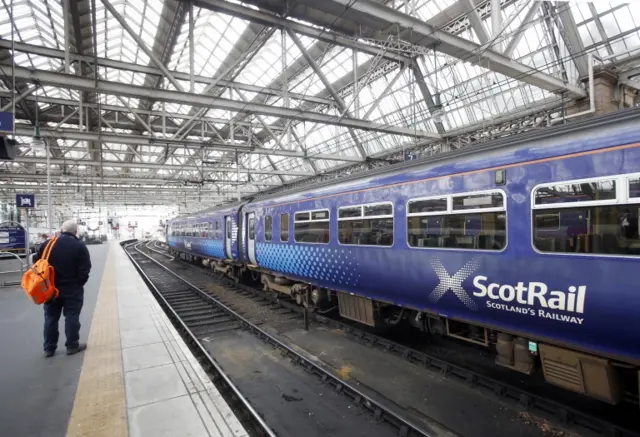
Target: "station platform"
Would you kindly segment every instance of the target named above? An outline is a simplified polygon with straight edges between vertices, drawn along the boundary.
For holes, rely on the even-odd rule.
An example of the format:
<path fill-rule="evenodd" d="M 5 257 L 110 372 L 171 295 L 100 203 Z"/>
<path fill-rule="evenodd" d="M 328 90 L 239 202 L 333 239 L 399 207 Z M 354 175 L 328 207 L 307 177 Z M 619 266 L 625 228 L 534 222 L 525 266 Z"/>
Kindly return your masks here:
<path fill-rule="evenodd" d="M 65 354 L 64 321 L 60 320 L 60 339 L 56 356 L 44 358 L 42 347 L 43 309 L 30 302 L 19 287 L 0 288 L 0 435 L 28 437 L 87 436 L 97 437 L 142 436 L 244 437 L 248 434 L 172 325 L 118 243 L 113 241 L 106 244 L 89 246 L 93 267 L 85 291 L 85 301 L 81 316 L 81 340 L 88 343 L 87 351 L 71 356 Z"/>

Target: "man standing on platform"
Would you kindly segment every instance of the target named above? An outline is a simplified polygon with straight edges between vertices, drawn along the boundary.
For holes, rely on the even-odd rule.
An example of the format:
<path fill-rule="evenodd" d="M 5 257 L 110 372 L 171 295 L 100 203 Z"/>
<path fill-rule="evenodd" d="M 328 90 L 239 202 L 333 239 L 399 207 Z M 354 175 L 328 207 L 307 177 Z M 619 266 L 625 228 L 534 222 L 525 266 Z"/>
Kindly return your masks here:
<path fill-rule="evenodd" d="M 85 343 L 79 343 L 79 336 L 80 324 L 79 317 L 83 305 L 84 293 L 84 286 L 88 279 L 91 268 L 90 256 L 86 245 L 76 237 L 77 231 L 77 223 L 73 220 L 68 220 L 63 223 L 60 236 L 51 250 L 49 262 L 53 267 L 55 272 L 54 282 L 59 291 L 58 297 L 44 304 L 44 351 L 45 357 L 52 357 L 55 353 L 59 338 L 58 323 L 62 313 L 65 318 L 65 327 L 67 355 L 71 355 L 82 351 L 87 348 Z M 41 257 L 46 246 L 46 242 L 41 245 L 33 261 L 34 263 Z"/>

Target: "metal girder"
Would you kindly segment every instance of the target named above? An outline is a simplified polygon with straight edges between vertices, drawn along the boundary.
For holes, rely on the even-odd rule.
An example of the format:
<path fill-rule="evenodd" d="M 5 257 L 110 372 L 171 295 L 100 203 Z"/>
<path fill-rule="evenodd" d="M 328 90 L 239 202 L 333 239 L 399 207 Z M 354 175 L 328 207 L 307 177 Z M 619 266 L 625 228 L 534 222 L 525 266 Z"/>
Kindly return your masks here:
<path fill-rule="evenodd" d="M 75 190 L 78 188 L 94 188 L 94 190 L 101 190 L 103 189 L 111 191 L 119 190 L 128 191 L 138 191 L 144 186 L 155 191 L 179 191 L 193 189 L 197 189 L 203 192 L 208 192 L 221 194 L 226 193 L 236 194 L 238 191 L 238 187 L 232 187 L 225 189 L 221 189 L 211 185 L 200 187 L 196 185 L 183 183 L 181 184 L 170 185 L 156 184 L 147 182 L 143 179 L 134 179 L 134 182 L 125 182 L 133 178 L 101 177 L 95 177 L 90 180 L 85 180 L 79 183 L 69 182 L 65 183 L 52 181 L 52 185 L 56 188 L 63 188 Z M 10 189 L 35 188 L 39 187 L 46 188 L 46 185 L 40 185 L 36 183 L 13 183 L 0 182 L 0 189 Z M 254 194 L 257 190 L 240 189 L 240 192 L 246 194 Z M 46 175 L 35 175 L 44 177 L 32 178 L 36 181 L 42 181 L 46 180 Z M 7 179 L 16 179 L 10 177 Z"/>
<path fill-rule="evenodd" d="M 411 63 L 411 69 L 414 75 L 419 88 L 427 107 L 432 115 L 435 108 L 435 103 L 421 71 L 417 63 Z M 443 123 L 434 121 L 434 124 L 439 134 L 445 134 L 445 129 Z"/>
<path fill-rule="evenodd" d="M 303 121 L 304 120 L 324 124 L 334 125 L 406 136 L 428 138 L 439 138 L 438 134 L 432 132 L 416 131 L 407 128 L 383 125 L 358 119 L 342 118 L 317 112 L 305 111 L 262 104 L 246 103 L 223 98 L 185 92 L 145 88 L 141 86 L 101 80 L 96 80 L 44 70 L 34 70 L 16 66 L 15 71 L 16 77 L 38 81 L 44 84 L 65 88 L 95 91 L 101 93 L 125 96 L 142 99 L 154 98 L 159 101 L 171 102 L 179 104 L 192 105 L 226 110 L 234 112 L 246 112 L 291 119 Z"/>
<path fill-rule="evenodd" d="M 132 173 L 126 177 L 116 176 L 91 176 L 79 174 L 70 174 L 70 181 L 66 183 L 74 186 L 93 183 L 116 184 L 122 184 L 136 186 L 144 185 L 145 186 L 159 185 L 166 186 L 195 186 L 187 182 L 193 179 L 188 177 L 183 179 L 155 177 L 151 178 L 143 176 L 134 178 Z M 281 184 L 262 181 L 233 181 L 217 180 L 214 182 L 204 182 L 208 185 L 216 184 L 234 186 L 233 188 L 225 189 L 220 189 L 221 193 L 228 191 L 236 194 L 238 189 L 233 185 L 242 184 L 262 186 L 281 186 Z M 10 173 L 0 170 L 0 177 L 4 180 L 11 180 L 16 181 L 20 180 L 29 181 L 46 181 L 46 174 Z M 54 171 L 51 176 L 55 184 L 63 174 L 59 171 Z M 254 192 L 251 190 L 246 190 L 246 192 Z"/>
<path fill-rule="evenodd" d="M 41 136 L 45 138 L 56 138 L 77 141 L 102 141 L 106 143 L 168 147 L 172 149 L 190 148 L 199 149 L 204 146 L 210 150 L 226 151 L 237 150 L 242 153 L 315 159 L 350 162 L 364 162 L 361 158 L 354 156 L 345 156 L 334 154 L 324 154 L 306 153 L 297 151 L 276 149 L 260 148 L 246 144 L 225 144 L 217 142 L 203 142 L 198 140 L 186 139 L 175 141 L 159 138 L 153 139 L 147 136 L 139 134 L 119 134 L 102 132 L 100 135 L 96 132 L 68 129 L 50 130 L 46 128 L 41 128 Z M 18 124 L 16 128 L 16 134 L 22 136 L 31 135 L 32 129 Z"/>
<path fill-rule="evenodd" d="M 169 112 L 155 111 L 133 108 L 130 110 L 123 106 L 107 105 L 100 105 L 101 110 L 113 113 L 118 112 L 118 113 L 143 115 L 154 119 L 151 125 L 160 124 L 161 118 L 165 117 L 169 120 L 182 120 L 190 118 L 188 114 Z M 41 103 L 47 103 L 53 105 L 66 106 L 78 109 L 79 103 L 77 100 L 73 100 L 40 96 L 37 100 Z M 230 121 L 227 119 L 207 117 L 196 118 L 196 121 L 214 124 L 226 124 Z M 234 125 L 250 128 L 253 127 L 259 127 L 257 123 L 252 124 L 248 122 L 239 122 Z M 82 107 L 86 110 L 90 109 L 97 110 L 97 104 L 93 103 L 85 103 Z M 4 98 L 10 101 L 12 93 L 4 91 L 0 91 L 0 98 Z M 30 96 L 22 98 L 30 102 L 35 102 L 35 97 Z M 201 136 L 201 132 L 198 128 L 197 132 L 189 133 L 186 136 L 192 135 Z M 175 126 L 167 125 L 167 132 L 172 133 L 170 129 L 178 129 Z M 40 119 L 42 121 L 47 120 L 41 112 Z M 121 128 L 123 129 L 133 129 L 130 125 Z M 159 132 L 163 126 L 156 126 Z M 109 114 L 105 114 L 106 119 Z"/>
<path fill-rule="evenodd" d="M 478 13 L 472 0 L 462 0 L 462 2 L 467 4 L 469 9 L 467 16 L 472 28 L 481 44 L 485 44 L 489 41 L 489 37 L 482 23 L 482 20 Z"/>
<path fill-rule="evenodd" d="M 588 62 L 581 36 L 580 36 L 572 13 L 569 6 L 563 4 L 560 8 L 556 8 L 562 27 L 561 31 L 561 35 L 575 65 L 580 77 L 586 77 L 588 74 Z M 549 5 L 551 7 L 555 6 Z"/>
<path fill-rule="evenodd" d="M 97 57 L 97 62 L 99 66 L 160 77 L 163 75 L 160 69 L 151 66 L 147 66 L 110 59 Z M 257 86 L 228 80 L 221 79 L 217 81 L 216 86 L 220 88 L 233 88 L 259 94 L 282 96 L 282 90 L 278 88 Z M 58 59 L 64 59 L 65 53 L 61 50 L 33 45 L 20 42 L 15 42 L 15 46 L 16 52 L 28 53 Z M 292 92 L 288 92 L 289 97 L 297 100 L 308 101 L 312 103 L 329 105 L 334 102 L 329 99 Z M 72 53 L 70 56 L 72 62 L 83 62 L 89 64 L 94 64 L 94 56 L 85 56 Z M 170 70 L 171 74 L 177 79 L 186 81 L 190 80 L 190 74 L 172 70 Z M 197 83 L 211 83 L 211 77 L 195 75 L 193 80 Z M 0 48 L 11 49 L 11 42 L 6 40 L 0 39 Z"/>
<path fill-rule="evenodd" d="M 282 170 L 274 170 L 235 168 L 207 166 L 189 166 L 161 164 L 155 163 L 113 161 L 107 160 L 97 161 L 91 160 L 63 159 L 50 159 L 50 165 L 82 165 L 96 167 L 135 168 L 142 169 L 155 169 L 171 171 L 175 170 L 198 171 L 228 173 L 254 174 L 269 175 L 284 175 L 300 177 L 314 176 L 314 172 L 309 172 Z M 16 156 L 14 162 L 31 164 L 36 163 L 43 163 L 44 158 L 40 157 L 26 156 Z"/>
<path fill-rule="evenodd" d="M 320 79 L 327 90 L 336 102 L 336 105 L 345 116 L 351 118 L 352 116 L 345 103 L 335 90 L 316 62 L 309 54 L 297 35 L 290 29 L 286 29 L 289 35 L 296 45 L 305 59 L 312 69 Z M 357 136 L 357 134 L 351 129 L 349 129 L 349 134 L 354 142 L 356 148 L 362 157 L 366 157 L 367 153 Z"/>
<path fill-rule="evenodd" d="M 572 98 L 585 98 L 586 92 L 579 87 L 565 83 L 561 80 L 520 63 L 514 61 L 494 51 L 486 49 L 475 43 L 440 30 L 420 20 L 393 9 L 370 0 L 324 0 L 323 5 L 330 5 L 346 7 L 358 12 L 356 22 L 364 22 L 368 20 L 378 20 L 385 25 L 381 27 L 391 27 L 402 32 L 406 31 L 408 40 L 413 43 L 428 48 L 435 48 L 440 52 L 444 53 L 456 58 L 502 74 L 508 77 L 530 84 L 554 93 L 565 93 Z M 307 4 L 313 0 L 304 0 L 303 3 Z"/>
<path fill-rule="evenodd" d="M 527 29 L 535 24 L 533 20 L 540 7 L 541 2 L 533 1 L 525 16 L 517 29 L 513 33 L 503 53 L 507 57 L 511 58 L 515 49 L 521 41 L 522 37 Z M 565 43 L 568 47 L 569 45 L 565 38 Z M 571 20 L 573 20 L 571 14 L 569 13 Z M 578 40 L 581 45 L 581 41 L 578 37 Z M 575 22 L 574 27 L 575 29 Z"/>
<path fill-rule="evenodd" d="M 299 34 L 332 44 L 350 48 L 376 56 L 380 52 L 380 48 L 375 45 L 361 42 L 355 39 L 350 38 L 330 30 L 314 27 L 280 17 L 267 12 L 250 8 L 236 3 L 232 3 L 222 0 L 193 0 L 194 4 L 201 8 L 223 13 L 245 20 L 261 24 L 272 27 L 287 28 Z M 391 52 L 387 52 L 382 56 L 386 59 L 401 63 L 409 62 L 411 58 Z M 191 1 L 189 0 L 179 0 L 182 1 Z"/>

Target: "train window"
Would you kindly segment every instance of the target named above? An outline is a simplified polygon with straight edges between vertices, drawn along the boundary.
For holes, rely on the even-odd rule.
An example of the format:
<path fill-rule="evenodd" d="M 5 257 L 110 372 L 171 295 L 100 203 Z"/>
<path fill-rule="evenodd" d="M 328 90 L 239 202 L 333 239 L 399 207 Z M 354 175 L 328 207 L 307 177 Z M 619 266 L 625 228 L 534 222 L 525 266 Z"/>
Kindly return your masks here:
<path fill-rule="evenodd" d="M 222 235 L 220 227 L 220 222 L 221 221 L 217 220 L 215 222 L 215 227 L 214 238 L 217 240 L 221 239 L 221 235 Z"/>
<path fill-rule="evenodd" d="M 272 241 L 273 227 L 273 220 L 272 216 L 265 216 L 265 221 L 264 219 L 265 227 L 265 237 L 265 241 Z"/>
<path fill-rule="evenodd" d="M 446 196 L 441 198 L 437 198 L 420 200 L 415 200 L 409 201 L 408 206 L 408 213 L 428 213 L 447 212 L 447 200 Z"/>
<path fill-rule="evenodd" d="M 629 178 L 628 183 L 629 198 L 640 198 L 640 176 L 637 176 Z"/>
<path fill-rule="evenodd" d="M 579 208 L 564 208 L 554 211 L 558 216 L 558 226 L 554 228 L 540 227 L 539 217 L 550 214 L 550 210 L 534 210 L 534 246 L 541 252 L 623 255 L 640 256 L 640 239 L 638 233 L 640 209 L 637 205 L 617 205 L 595 206 Z"/>
<path fill-rule="evenodd" d="M 539 252 L 602 255 L 640 256 L 640 237 L 638 233 L 640 212 L 640 206 L 637 202 L 640 195 L 640 178 L 636 175 L 622 175 L 603 179 L 571 181 L 560 184 L 556 183 L 539 186 L 533 190 L 533 245 Z"/>
<path fill-rule="evenodd" d="M 338 213 L 338 217 L 339 243 L 347 245 L 393 246 L 393 231 L 394 227 L 393 216 L 393 205 L 390 203 L 382 203 L 351 207 L 339 208 Z"/>
<path fill-rule="evenodd" d="M 307 221 L 309 220 L 310 214 L 309 212 L 297 212 L 299 213 L 295 213 L 294 220 L 294 222 Z"/>
<path fill-rule="evenodd" d="M 454 211 L 461 210 L 469 210 L 493 208 L 504 208 L 504 201 L 502 193 L 498 192 L 492 192 L 494 193 L 452 196 L 452 208 Z"/>
<path fill-rule="evenodd" d="M 473 250 L 494 250 L 499 251 L 504 249 L 507 241 L 506 230 L 506 209 L 503 191 L 492 191 L 484 193 L 471 193 L 459 194 L 437 198 L 412 200 L 408 201 L 407 218 L 407 238 L 409 247 L 430 248 L 449 248 Z"/>
<path fill-rule="evenodd" d="M 286 213 L 282 214 L 280 214 L 280 241 L 283 242 L 288 242 L 289 238 L 289 215 Z"/>
<path fill-rule="evenodd" d="M 542 186 L 535 191 L 535 205 L 560 204 L 567 203 L 609 201 L 616 199 L 616 181 L 612 179 L 607 180 L 589 181 L 582 181 L 574 183 L 567 183 L 548 185 Z"/>
<path fill-rule="evenodd" d="M 232 236 L 231 218 L 229 217 L 227 217 L 226 226 L 227 239 L 231 240 Z"/>
<path fill-rule="evenodd" d="M 328 243 L 330 239 L 330 231 L 329 210 L 317 210 L 319 211 L 302 212 L 294 214 L 294 238 L 296 242 L 313 243 Z"/>
<path fill-rule="evenodd" d="M 248 227 L 249 233 L 249 240 L 255 240 L 255 218 L 253 217 L 249 219 Z"/>
<path fill-rule="evenodd" d="M 361 217 L 362 215 L 362 207 L 360 206 L 357 206 L 353 207 L 342 207 L 338 209 L 338 219 L 344 218 L 355 217 Z"/>

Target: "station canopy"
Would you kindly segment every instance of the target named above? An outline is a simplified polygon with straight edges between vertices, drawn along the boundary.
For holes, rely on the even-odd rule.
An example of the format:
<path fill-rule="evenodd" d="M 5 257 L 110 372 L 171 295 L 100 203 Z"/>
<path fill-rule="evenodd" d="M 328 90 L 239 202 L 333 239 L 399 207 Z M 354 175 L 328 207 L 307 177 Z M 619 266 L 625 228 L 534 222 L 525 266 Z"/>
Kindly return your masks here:
<path fill-rule="evenodd" d="M 4 0 L 0 6 L 0 111 L 12 111 L 15 92 L 16 139 L 20 145 L 16 159 L 0 163 L 0 192 L 9 199 L 17 191 L 45 190 L 47 152 L 50 159 L 52 195 L 56 201 L 107 205 L 148 204 L 176 205 L 198 209 L 255 194 L 359 172 L 422 155 L 465 147 L 494 138 L 543 127 L 585 95 L 590 62 L 621 72 L 634 71 L 640 50 L 640 4 L 600 1 L 475 0 L 195 0 Z M 47 146 L 39 147 L 31 141 L 36 123 Z"/>

